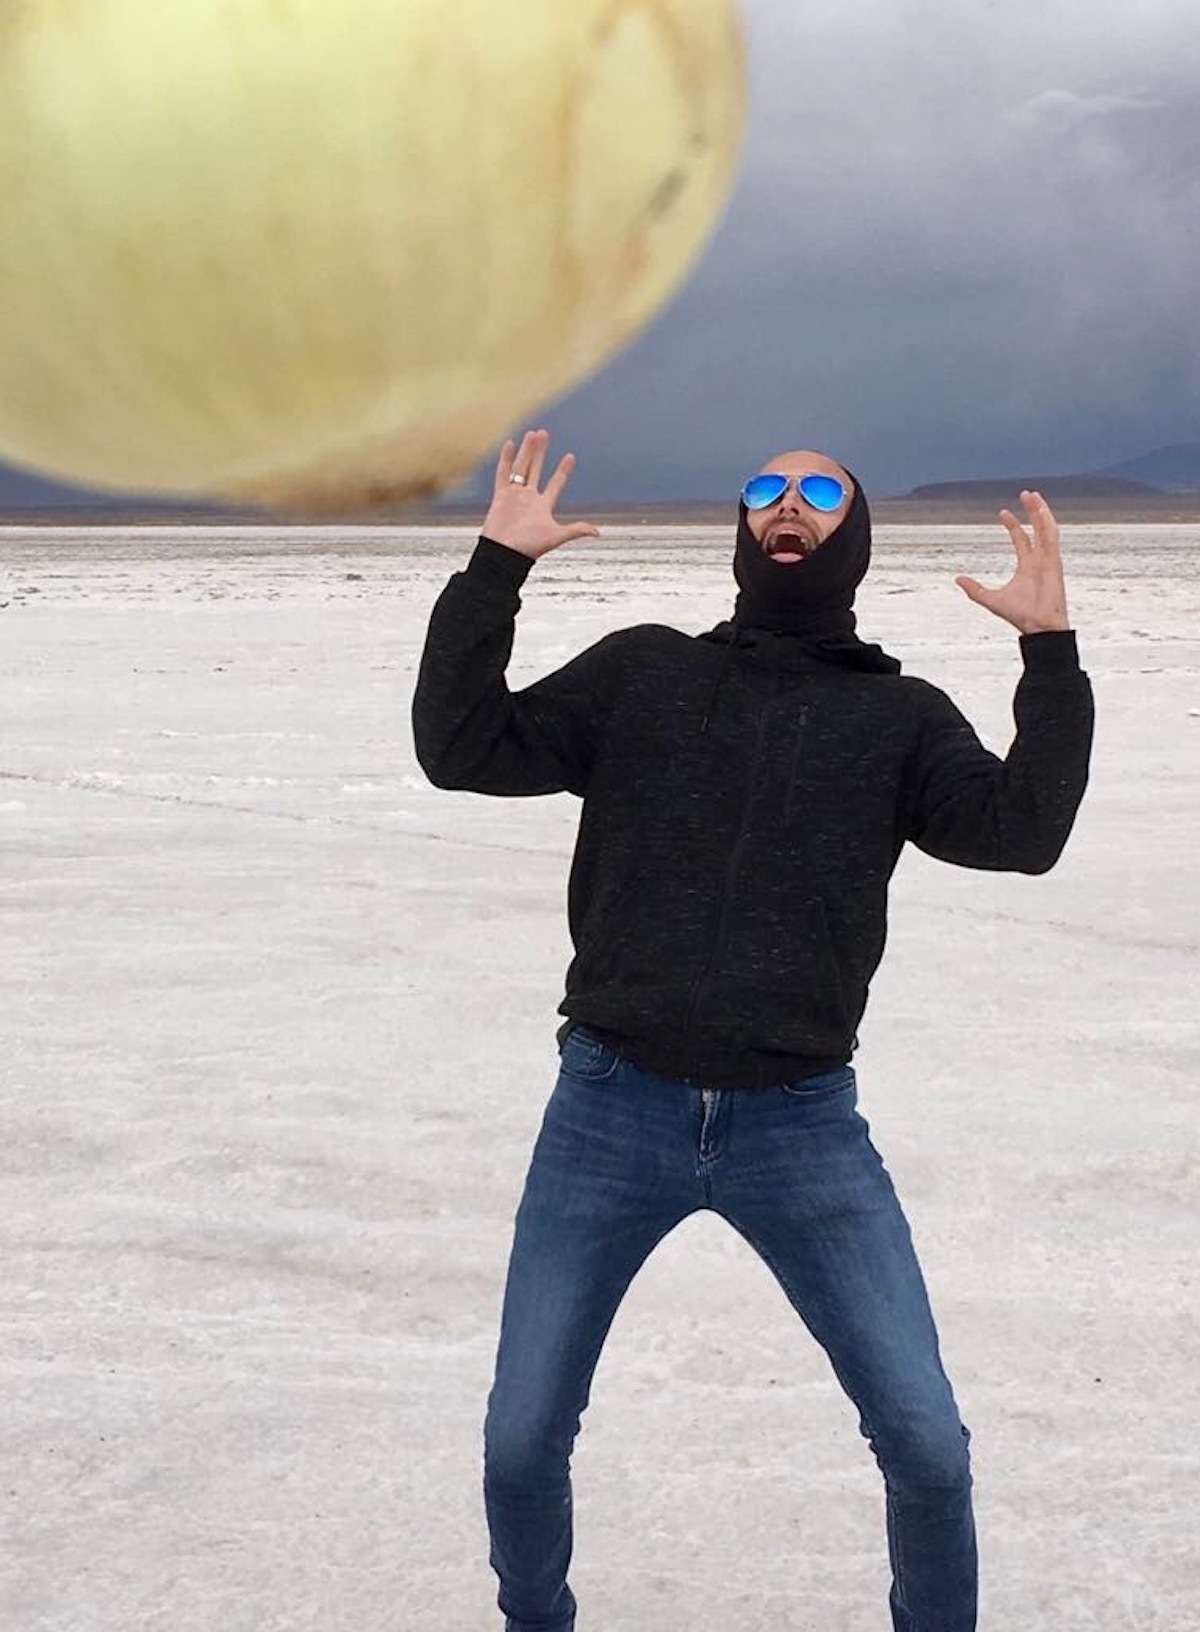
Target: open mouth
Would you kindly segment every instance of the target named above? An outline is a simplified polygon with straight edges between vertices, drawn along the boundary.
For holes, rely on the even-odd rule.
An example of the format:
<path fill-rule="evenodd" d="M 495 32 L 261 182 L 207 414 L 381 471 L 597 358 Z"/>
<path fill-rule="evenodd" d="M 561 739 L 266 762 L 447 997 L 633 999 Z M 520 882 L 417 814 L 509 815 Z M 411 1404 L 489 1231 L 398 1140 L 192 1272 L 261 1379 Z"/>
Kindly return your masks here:
<path fill-rule="evenodd" d="M 765 543 L 765 549 L 772 559 L 784 563 L 800 561 L 811 555 L 818 546 L 809 538 L 800 533 L 786 528 L 778 529 Z"/>

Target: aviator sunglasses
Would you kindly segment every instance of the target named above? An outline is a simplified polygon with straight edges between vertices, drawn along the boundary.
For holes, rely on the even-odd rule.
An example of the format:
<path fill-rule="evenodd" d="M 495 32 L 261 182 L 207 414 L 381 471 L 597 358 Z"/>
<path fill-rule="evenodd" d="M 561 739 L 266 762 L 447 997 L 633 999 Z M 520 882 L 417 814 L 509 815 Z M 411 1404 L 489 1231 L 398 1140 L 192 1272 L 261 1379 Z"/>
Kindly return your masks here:
<path fill-rule="evenodd" d="M 748 510 L 759 510 L 774 504 L 785 494 L 793 479 L 800 495 L 813 509 L 827 513 L 836 511 L 845 499 L 846 489 L 839 480 L 826 474 L 812 473 L 793 478 L 780 473 L 769 473 L 752 477 L 742 489 L 741 496 Z"/>

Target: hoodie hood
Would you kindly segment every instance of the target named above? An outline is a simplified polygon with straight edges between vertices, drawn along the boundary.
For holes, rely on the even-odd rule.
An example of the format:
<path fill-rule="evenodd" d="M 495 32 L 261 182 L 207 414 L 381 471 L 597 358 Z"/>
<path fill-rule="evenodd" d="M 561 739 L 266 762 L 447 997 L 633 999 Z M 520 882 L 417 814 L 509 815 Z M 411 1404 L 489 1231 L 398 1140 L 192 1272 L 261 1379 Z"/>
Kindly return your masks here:
<path fill-rule="evenodd" d="M 744 627 L 734 620 L 726 620 L 696 637 L 700 641 L 725 646 L 725 654 L 714 683 L 701 725 L 701 733 L 707 733 L 721 685 L 736 654 L 745 651 L 750 661 L 794 673 L 811 672 L 825 665 L 866 673 L 897 675 L 903 669 L 900 661 L 886 653 L 880 645 L 862 642 L 856 634 L 804 635 L 785 630 L 767 630 Z"/>
<path fill-rule="evenodd" d="M 746 650 L 768 666 L 799 672 L 816 668 L 823 664 L 864 672 L 896 674 L 901 672 L 901 661 L 886 653 L 881 646 L 864 642 L 855 634 L 815 636 L 798 635 L 786 630 L 768 630 L 744 627 L 734 620 L 726 620 L 695 637 L 708 643 Z"/>

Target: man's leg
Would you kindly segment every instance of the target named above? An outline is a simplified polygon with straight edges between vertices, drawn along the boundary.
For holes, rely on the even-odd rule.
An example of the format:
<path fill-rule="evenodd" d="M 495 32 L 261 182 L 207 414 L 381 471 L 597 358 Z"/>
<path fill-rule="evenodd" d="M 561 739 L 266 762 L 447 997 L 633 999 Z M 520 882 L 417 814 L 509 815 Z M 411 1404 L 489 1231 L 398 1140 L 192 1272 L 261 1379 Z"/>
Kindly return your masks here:
<path fill-rule="evenodd" d="M 977 1602 L 977 1552 L 972 1509 L 968 1430 L 962 1423 L 940 1357 L 937 1333 L 908 1223 L 858 1105 L 855 1075 L 849 1067 L 788 1089 L 738 1090 L 730 1109 L 724 1161 L 712 1173 L 713 1204 L 759 1253 L 832 1363 L 836 1375 L 860 1414 L 860 1430 L 868 1440 L 885 1479 L 888 1544 L 893 1576 L 890 1604 L 895 1632 L 975 1632 Z"/>
<path fill-rule="evenodd" d="M 687 1095 L 659 1079 L 645 1077 L 601 1044 L 575 1031 L 564 1045 L 562 1068 L 543 1120 L 516 1218 L 505 1291 L 499 1343 L 484 1432 L 484 1495 L 491 1542 L 489 1559 L 500 1581 L 498 1601 L 508 1632 L 571 1632 L 577 1603 L 566 1581 L 573 1541 L 570 1458 L 604 1339 L 629 1284 L 658 1241 L 701 1203 L 688 1145 Z"/>

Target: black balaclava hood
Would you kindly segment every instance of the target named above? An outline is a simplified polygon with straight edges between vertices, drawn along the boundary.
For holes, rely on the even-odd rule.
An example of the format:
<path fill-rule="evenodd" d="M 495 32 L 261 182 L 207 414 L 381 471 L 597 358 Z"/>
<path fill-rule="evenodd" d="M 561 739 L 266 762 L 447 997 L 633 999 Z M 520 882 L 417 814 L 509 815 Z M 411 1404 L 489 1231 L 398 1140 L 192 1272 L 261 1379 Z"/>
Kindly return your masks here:
<path fill-rule="evenodd" d="M 814 553 L 800 562 L 780 563 L 771 559 L 750 529 L 745 501 L 739 501 L 739 519 L 733 569 L 739 590 L 732 620 L 739 626 L 812 636 L 853 635 L 857 624 L 852 608 L 856 591 L 869 566 L 871 547 L 871 521 L 868 505 L 859 482 L 847 471 L 854 485 L 853 499 L 843 520 Z"/>
<path fill-rule="evenodd" d="M 726 621 L 698 638 L 726 646 L 699 728 L 707 732 L 716 707 L 720 689 L 741 646 L 779 648 L 779 657 L 799 651 L 817 662 L 846 670 L 893 675 L 901 672 L 901 663 L 877 645 L 863 643 L 855 633 L 854 595 L 870 565 L 871 523 L 867 502 L 857 479 L 848 471 L 855 490 L 845 518 L 812 555 L 797 563 L 772 562 L 750 529 L 745 502 L 741 501 L 733 572 L 739 588 L 732 622 Z"/>

